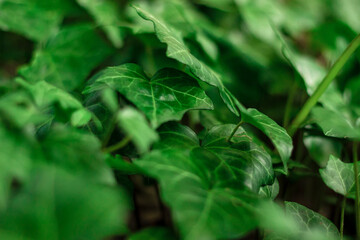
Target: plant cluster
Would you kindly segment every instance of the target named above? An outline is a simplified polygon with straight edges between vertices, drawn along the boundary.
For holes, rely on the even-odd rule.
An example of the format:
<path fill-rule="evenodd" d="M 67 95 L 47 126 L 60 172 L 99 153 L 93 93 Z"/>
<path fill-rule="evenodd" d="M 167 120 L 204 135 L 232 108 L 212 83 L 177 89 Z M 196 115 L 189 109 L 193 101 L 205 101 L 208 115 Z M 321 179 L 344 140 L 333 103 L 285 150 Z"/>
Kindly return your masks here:
<path fill-rule="evenodd" d="M 255 239 L 328 240 L 360 237 L 358 146 L 360 135 L 360 52 L 356 51 L 360 44 L 360 2 L 355 0 L 134 0 L 0 0 L 0 240 L 92 239 L 167 240 Z"/>

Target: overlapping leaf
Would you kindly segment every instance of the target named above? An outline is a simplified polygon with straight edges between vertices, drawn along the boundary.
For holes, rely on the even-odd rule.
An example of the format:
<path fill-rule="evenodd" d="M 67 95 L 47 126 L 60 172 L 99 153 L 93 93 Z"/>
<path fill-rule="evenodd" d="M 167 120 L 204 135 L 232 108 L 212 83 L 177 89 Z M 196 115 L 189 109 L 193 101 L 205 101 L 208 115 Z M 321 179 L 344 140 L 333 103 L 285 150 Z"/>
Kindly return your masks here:
<path fill-rule="evenodd" d="M 159 129 L 161 141 L 155 145 L 155 150 L 135 163 L 145 172 L 159 180 L 161 187 L 163 199 L 170 207 L 183 239 L 198 239 L 203 237 L 207 239 L 234 238 L 242 235 L 255 227 L 256 223 L 251 207 L 259 198 L 256 194 L 262 185 L 271 184 L 273 180 L 273 174 L 270 157 L 267 153 L 252 142 L 250 138 L 243 129 L 239 129 L 230 144 L 226 139 L 235 126 L 231 125 L 218 126 L 210 130 L 203 141 L 202 147 L 199 145 L 199 141 L 194 133 L 188 127 L 172 124 L 168 124 Z"/>
<path fill-rule="evenodd" d="M 191 53 L 184 43 L 182 38 L 178 32 L 169 26 L 163 21 L 154 16 L 148 12 L 137 6 L 134 6 L 139 15 L 146 20 L 153 22 L 154 26 L 157 36 L 161 42 L 167 44 L 167 56 L 176 60 L 188 66 L 193 73 L 201 80 L 209 84 L 218 88 L 221 96 L 224 102 L 227 106 L 234 114 L 239 115 L 238 111 L 234 103 L 233 97 L 225 87 L 221 79 L 220 75 L 215 72 L 205 64 L 191 54 Z"/>
<path fill-rule="evenodd" d="M 184 73 L 177 70 L 168 68 L 160 70 L 149 80 L 140 67 L 134 64 L 125 64 L 117 67 L 111 67 L 97 75 L 94 83 L 85 90 L 85 93 L 88 93 L 109 87 L 119 92 L 136 105 L 150 120 L 153 127 L 156 127 L 165 122 L 171 120 L 180 120 L 183 115 L 187 110 L 194 109 L 213 109 L 212 101 L 207 97 L 205 93 L 198 85 L 195 79 Z"/>

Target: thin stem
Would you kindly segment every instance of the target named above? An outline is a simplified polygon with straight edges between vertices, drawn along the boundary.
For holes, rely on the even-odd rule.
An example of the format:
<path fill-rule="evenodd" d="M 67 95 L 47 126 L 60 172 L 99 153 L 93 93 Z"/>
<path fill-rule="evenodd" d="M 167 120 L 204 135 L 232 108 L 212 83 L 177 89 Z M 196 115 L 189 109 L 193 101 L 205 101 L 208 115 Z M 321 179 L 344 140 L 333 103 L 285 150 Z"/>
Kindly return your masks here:
<path fill-rule="evenodd" d="M 357 150 L 358 144 L 359 143 L 355 142 L 353 144 L 353 159 L 354 165 L 353 165 L 356 190 L 355 207 L 356 223 L 357 239 L 360 239 L 360 217 L 359 208 L 360 190 L 359 182 L 358 169 L 358 157 Z"/>
<path fill-rule="evenodd" d="M 343 235 L 344 223 L 344 219 L 346 204 L 346 196 L 344 196 L 342 201 L 341 210 L 341 215 L 340 228 L 341 240 L 343 240 Z"/>
<path fill-rule="evenodd" d="M 231 139 L 235 134 L 238 129 L 243 123 L 243 121 L 240 121 L 235 127 L 231 133 L 227 140 L 227 142 L 230 142 Z"/>
<path fill-rule="evenodd" d="M 290 136 L 293 136 L 299 127 L 307 117 L 311 110 L 328 87 L 348 60 L 353 53 L 360 45 L 360 33 L 348 46 L 342 54 L 336 61 L 332 67 L 319 85 L 315 91 L 311 96 L 305 103 L 302 108 L 293 121 L 288 131 Z"/>
<path fill-rule="evenodd" d="M 126 137 L 124 138 L 119 142 L 115 144 L 104 149 L 103 150 L 104 153 L 110 153 L 120 149 L 124 147 L 130 142 L 131 138 L 130 137 Z"/>

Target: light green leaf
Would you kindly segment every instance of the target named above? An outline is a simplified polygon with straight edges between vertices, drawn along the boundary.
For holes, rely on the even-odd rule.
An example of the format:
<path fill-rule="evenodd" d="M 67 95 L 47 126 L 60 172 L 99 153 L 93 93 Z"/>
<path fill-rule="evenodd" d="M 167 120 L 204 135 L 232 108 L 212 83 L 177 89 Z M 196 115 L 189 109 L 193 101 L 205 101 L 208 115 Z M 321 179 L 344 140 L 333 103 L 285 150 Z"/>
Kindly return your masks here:
<path fill-rule="evenodd" d="M 114 1 L 108 0 L 77 0 L 77 2 L 89 12 L 100 26 L 104 30 L 108 37 L 114 45 L 114 46 L 120 48 L 123 44 L 123 32 L 119 26 L 117 26 L 121 23 L 120 12 L 118 6 Z"/>
<path fill-rule="evenodd" d="M 215 72 L 204 63 L 202 62 L 193 55 L 191 53 L 184 43 L 180 33 L 175 30 L 169 26 L 163 21 L 157 18 L 151 14 L 139 7 L 134 6 L 139 15 L 146 20 L 153 22 L 156 34 L 160 41 L 167 44 L 167 56 L 176 60 L 188 66 L 192 73 L 198 77 L 201 80 L 209 84 L 218 88 L 221 96 L 224 102 L 227 106 L 234 114 L 238 115 L 238 110 L 235 105 L 233 97 L 223 83 L 220 75 Z"/>
<path fill-rule="evenodd" d="M 259 195 L 273 200 L 276 198 L 279 193 L 279 187 L 280 189 L 279 183 L 277 179 L 276 178 L 273 184 L 260 187 Z"/>
<path fill-rule="evenodd" d="M 107 68 L 106 70 L 96 76 L 95 82 L 86 89 L 84 93 L 91 93 L 91 92 L 109 87 L 119 92 L 136 105 L 139 109 L 143 111 L 150 121 L 154 128 L 167 121 L 174 120 L 180 120 L 184 113 L 191 109 L 213 109 L 212 101 L 207 97 L 205 93 L 198 85 L 195 79 L 180 71 L 168 68 L 160 70 L 150 79 L 148 78 L 140 67 L 134 64 L 125 64 L 120 66 Z"/>
<path fill-rule="evenodd" d="M 38 166 L 32 173 L 31 177 L 16 195 L 11 198 L 8 208 L 0 213 L 0 235 L 4 235 L 13 236 L 5 239 L 27 239 L 32 240 L 65 239 L 71 240 L 86 239 L 92 240 L 103 239 L 116 234 L 126 233 L 126 221 L 129 202 L 127 197 L 124 192 L 117 188 L 99 184 L 90 180 L 65 172 L 58 168 Z"/>
<path fill-rule="evenodd" d="M 308 229 L 312 229 L 316 231 L 321 231 L 324 239 L 338 239 L 340 236 L 339 232 L 335 225 L 328 219 L 320 214 L 313 211 L 301 205 L 294 202 L 285 202 L 286 215 L 293 217 L 296 221 L 300 229 L 304 231 Z"/>
<path fill-rule="evenodd" d="M 326 168 L 319 170 L 322 178 L 326 185 L 333 190 L 338 193 L 348 197 L 351 192 L 354 193 L 354 189 L 355 183 L 354 176 L 353 163 L 343 163 L 340 159 L 335 157 L 331 155 Z"/>
<path fill-rule="evenodd" d="M 47 41 L 43 48 L 36 51 L 30 64 L 20 69 L 19 72 L 28 82 L 34 83 L 43 80 L 65 90 L 73 90 L 80 86 L 92 69 L 104 60 L 112 51 L 110 47 L 96 34 L 92 26 L 87 24 L 80 24 L 65 27 L 57 34 Z"/>
<path fill-rule="evenodd" d="M 264 239 L 267 240 L 333 240 L 341 238 L 339 232 L 333 223 L 325 217 L 301 205 L 294 202 L 285 202 L 285 211 L 278 206 L 273 202 L 262 202 L 258 208 L 258 215 L 260 226 L 268 231 Z"/>
<path fill-rule="evenodd" d="M 151 144 L 158 140 L 158 135 L 155 130 L 152 129 L 143 115 L 139 112 L 133 108 L 129 107 L 122 109 L 119 113 L 117 117 L 119 124 L 120 128 L 122 128 L 127 134 L 134 143 L 141 154 L 149 150 Z"/>
<path fill-rule="evenodd" d="M 231 144 L 227 142 L 228 135 L 235 126 L 231 125 L 217 126 L 210 130 L 203 140 L 203 144 L 199 147 L 199 141 L 194 133 L 189 128 L 173 123 L 162 126 L 159 130 L 161 141 L 154 146 L 156 150 L 135 162 L 144 172 L 157 179 L 160 183 L 163 201 L 170 207 L 183 239 L 215 239 L 236 238 L 243 235 L 256 226 L 254 219 L 252 204 L 256 203 L 259 198 L 257 194 L 261 185 L 273 183 L 273 172 L 269 155 L 259 147 L 254 144 L 244 130 L 240 128 L 235 135 Z"/>
<path fill-rule="evenodd" d="M 89 122 L 92 116 L 91 112 L 90 112 L 82 106 L 81 102 L 74 97 L 69 93 L 55 86 L 44 81 L 40 81 L 33 84 L 27 82 L 20 78 L 17 78 L 16 81 L 29 91 L 38 107 L 45 109 L 49 106 L 56 104 L 60 105 L 60 108 L 71 113 L 71 124 L 74 126 L 82 126 Z"/>
<path fill-rule="evenodd" d="M 312 111 L 312 116 L 317 124 L 320 126 L 326 136 L 345 138 L 360 139 L 360 128 L 354 123 L 345 118 L 341 113 L 330 110 L 320 107 L 315 107 Z"/>

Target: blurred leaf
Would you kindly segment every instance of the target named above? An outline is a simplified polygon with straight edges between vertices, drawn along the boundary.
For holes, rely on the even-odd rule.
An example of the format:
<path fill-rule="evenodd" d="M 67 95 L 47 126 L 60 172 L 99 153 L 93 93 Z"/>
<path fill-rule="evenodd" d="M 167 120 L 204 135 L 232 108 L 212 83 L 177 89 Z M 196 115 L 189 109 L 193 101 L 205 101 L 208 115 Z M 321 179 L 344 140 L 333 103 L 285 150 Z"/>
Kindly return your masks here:
<path fill-rule="evenodd" d="M 325 136 L 319 136 L 305 135 L 303 138 L 304 144 L 306 147 L 310 155 L 320 167 L 324 167 L 326 166 L 329 159 L 330 155 L 333 155 L 337 157 L 340 157 L 342 148 L 342 146 L 340 142 L 333 138 L 323 137 Z"/>
<path fill-rule="evenodd" d="M 198 85 L 195 79 L 184 73 L 177 70 L 168 68 L 159 70 L 150 80 L 145 74 L 140 67 L 134 64 L 125 64 L 120 66 L 107 68 L 106 70 L 96 76 L 95 82 L 86 89 L 84 93 L 88 93 L 108 87 L 118 91 L 137 106 L 150 120 L 153 127 L 157 127 L 164 122 L 172 120 L 180 120 L 183 115 L 187 110 L 194 109 L 213 109 L 212 101 L 207 97 L 205 93 Z"/>
<path fill-rule="evenodd" d="M 150 127 L 147 121 L 143 115 L 139 112 L 133 108 L 128 107 L 121 110 L 118 115 L 117 118 L 120 127 L 126 132 L 128 137 L 132 140 L 140 153 L 143 153 L 148 151 L 152 143 L 158 140 L 158 136 L 156 132 Z"/>
<path fill-rule="evenodd" d="M 31 39 L 38 41 L 47 39 L 49 36 L 57 31 L 66 12 L 74 8 L 73 2 L 66 0 L 49 0 L 45 1 L 39 0 L 2 0 L 0 3 L 1 14 L 0 15 L 0 28 L 5 31 L 13 31 L 17 33 L 22 34 Z"/>
<path fill-rule="evenodd" d="M 6 239 L 32 239 L 36 240 L 49 239 L 65 239 L 69 240 L 74 239 L 102 239 L 112 235 L 126 232 L 126 213 L 129 206 L 128 200 L 124 193 L 119 189 L 99 184 L 51 167 L 40 167 L 34 171 L 31 178 L 19 193 L 12 198 L 6 211 L 0 213 L 0 235 Z"/>
<path fill-rule="evenodd" d="M 81 85 L 92 69 L 102 62 L 104 59 L 112 53 L 112 49 L 104 43 L 100 37 L 95 33 L 91 25 L 85 24 L 80 24 L 64 27 L 59 33 L 48 40 L 44 47 L 37 50 L 34 54 L 31 64 L 23 67 L 18 72 L 29 82 L 34 83 L 43 80 L 58 87 L 69 91 L 77 88 Z"/>
<path fill-rule="evenodd" d="M 150 227 L 152 228 L 147 228 L 133 234 L 127 239 L 130 240 L 141 240 L 145 239 L 150 240 L 173 240 L 177 239 L 172 232 L 168 229 L 160 227 Z"/>
<path fill-rule="evenodd" d="M 99 26 L 104 30 L 108 37 L 116 48 L 122 47 L 123 43 L 123 32 L 119 26 L 121 20 L 120 16 L 121 16 L 118 6 L 115 1 L 109 0 L 103 1 L 105 0 L 77 0 L 78 3 L 88 11 L 94 18 Z"/>

